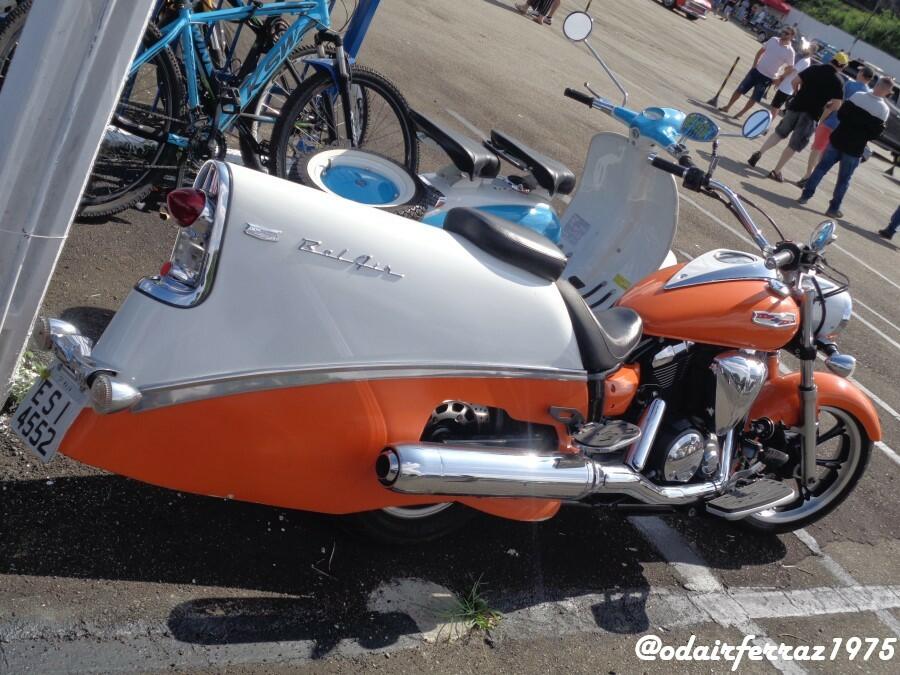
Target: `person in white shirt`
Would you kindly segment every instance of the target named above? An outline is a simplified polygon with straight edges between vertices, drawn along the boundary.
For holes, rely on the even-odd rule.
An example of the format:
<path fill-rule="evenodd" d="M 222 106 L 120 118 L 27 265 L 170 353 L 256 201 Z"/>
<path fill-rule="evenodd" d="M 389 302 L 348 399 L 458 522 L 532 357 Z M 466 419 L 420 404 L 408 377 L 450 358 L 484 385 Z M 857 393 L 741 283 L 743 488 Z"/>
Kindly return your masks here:
<path fill-rule="evenodd" d="M 801 53 L 799 59 L 791 66 L 786 66 L 778 77 L 773 83 L 778 85 L 778 89 L 772 99 L 770 109 L 774 115 L 795 92 L 797 85 L 795 82 L 795 77 L 808 68 L 811 64 L 810 47 L 805 47 Z"/>
<path fill-rule="evenodd" d="M 742 95 L 752 91 L 750 99 L 742 110 L 734 115 L 735 120 L 739 118 L 757 103 L 762 100 L 768 87 L 779 74 L 780 70 L 785 66 L 793 66 L 795 61 L 795 52 L 791 44 L 795 33 L 793 28 L 787 26 L 782 28 L 778 37 L 773 37 L 757 52 L 753 66 L 738 86 L 727 104 L 718 110 L 727 114 L 731 107 Z"/>

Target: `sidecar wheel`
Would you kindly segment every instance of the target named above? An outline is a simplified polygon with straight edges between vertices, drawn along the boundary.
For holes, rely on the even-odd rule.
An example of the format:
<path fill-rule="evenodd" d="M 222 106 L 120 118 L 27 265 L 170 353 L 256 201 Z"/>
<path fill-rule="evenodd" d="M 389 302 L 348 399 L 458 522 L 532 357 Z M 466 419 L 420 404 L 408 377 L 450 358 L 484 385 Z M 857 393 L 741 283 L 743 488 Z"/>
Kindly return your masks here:
<path fill-rule="evenodd" d="M 346 146 L 337 146 L 299 158 L 294 162 L 288 176 L 289 180 L 360 203 L 415 220 L 420 220 L 426 212 L 427 190 L 421 180 L 401 165 L 387 157 L 371 151 L 354 149 Z"/>
<path fill-rule="evenodd" d="M 842 503 L 850 494 L 864 473 L 871 454 L 872 443 L 861 423 L 847 411 L 830 407 L 821 407 L 817 445 L 818 484 L 807 501 L 800 499 L 784 506 L 754 514 L 739 522 L 744 526 L 756 531 L 768 533 L 784 533 L 799 529 L 824 517 Z"/>
<path fill-rule="evenodd" d="M 383 543 L 404 545 L 428 542 L 449 534 L 465 525 L 475 514 L 473 510 L 459 504 L 447 502 L 429 505 L 409 507 L 391 507 L 376 511 L 371 511 L 352 515 L 345 518 L 345 523 L 353 532 Z"/>

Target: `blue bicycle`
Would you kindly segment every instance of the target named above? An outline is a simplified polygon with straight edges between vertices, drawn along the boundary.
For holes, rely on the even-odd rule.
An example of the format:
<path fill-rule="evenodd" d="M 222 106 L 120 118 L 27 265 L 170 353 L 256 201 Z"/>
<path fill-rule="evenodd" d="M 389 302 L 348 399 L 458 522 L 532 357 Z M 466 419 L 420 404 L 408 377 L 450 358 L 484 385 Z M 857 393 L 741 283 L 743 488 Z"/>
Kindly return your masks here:
<path fill-rule="evenodd" d="M 351 65 L 380 0 L 360 0 L 345 39 L 329 29 L 332 0 L 298 0 L 264 3 L 259 0 L 228 0 L 229 8 L 220 0 L 204 0 L 196 6 L 207 11 L 194 11 L 195 3 L 188 0 L 165 0 L 158 9 L 163 26 L 149 25 L 100 148 L 83 197 L 79 215 L 90 218 L 111 215 L 144 200 L 157 185 L 182 183 L 191 171 L 210 158 L 225 158 L 228 134 L 237 132 L 246 164 L 263 166 L 267 150 L 259 132 L 260 125 L 271 126 L 277 116 L 271 101 L 290 83 L 277 84 L 278 78 L 291 77 L 295 85 L 306 79 L 306 70 L 329 74 L 344 100 L 351 99 Z M 301 48 L 306 57 L 296 62 L 302 37 L 315 29 L 315 48 Z M 226 24 L 234 27 L 230 47 L 215 41 L 226 33 L 214 29 Z M 247 35 L 252 35 L 252 46 L 246 51 Z"/>

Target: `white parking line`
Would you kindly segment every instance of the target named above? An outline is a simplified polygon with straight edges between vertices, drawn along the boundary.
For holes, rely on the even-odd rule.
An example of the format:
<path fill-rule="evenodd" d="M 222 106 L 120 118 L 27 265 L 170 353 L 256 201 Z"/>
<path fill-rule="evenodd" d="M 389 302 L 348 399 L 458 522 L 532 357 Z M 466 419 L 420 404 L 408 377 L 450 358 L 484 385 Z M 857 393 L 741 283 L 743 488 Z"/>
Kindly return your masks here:
<path fill-rule="evenodd" d="M 725 590 L 723 586 L 702 560 L 675 530 L 670 527 L 659 517 L 632 516 L 627 519 L 666 559 L 684 581 L 685 589 L 705 593 Z"/>
<path fill-rule="evenodd" d="M 667 525 L 661 518 L 654 516 L 632 516 L 627 519 L 663 557 L 683 580 L 686 588 L 701 594 L 691 598 L 694 604 L 705 609 L 719 625 L 734 627 L 746 635 L 755 635 L 753 643 L 762 647 L 777 644 L 767 637 L 762 627 L 750 618 L 750 614 L 742 603 L 730 595 L 702 559 L 678 533 Z M 803 675 L 806 671 L 794 662 L 776 659 L 769 660 L 780 671 L 789 675 Z"/>
<path fill-rule="evenodd" d="M 848 571 L 843 568 L 840 564 L 822 550 L 815 538 L 804 529 L 793 532 L 797 537 L 819 560 L 824 567 L 841 583 L 849 587 L 857 587 L 858 583 Z M 896 636 L 900 637 L 900 623 L 886 608 L 876 606 L 873 610 L 880 621 L 892 631 Z"/>
<path fill-rule="evenodd" d="M 853 298 L 854 305 L 858 305 L 862 307 L 873 314 L 877 317 L 882 321 L 894 329 L 900 332 L 900 326 L 895 324 L 887 318 L 874 309 L 864 303 L 860 300 L 856 298 Z"/>

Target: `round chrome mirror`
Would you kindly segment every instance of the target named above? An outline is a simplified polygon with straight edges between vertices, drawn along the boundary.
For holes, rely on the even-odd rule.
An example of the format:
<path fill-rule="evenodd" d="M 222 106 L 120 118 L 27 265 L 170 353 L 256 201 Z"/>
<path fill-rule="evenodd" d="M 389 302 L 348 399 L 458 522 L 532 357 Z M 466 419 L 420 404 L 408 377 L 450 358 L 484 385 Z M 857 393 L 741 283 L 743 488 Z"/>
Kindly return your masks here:
<path fill-rule="evenodd" d="M 682 123 L 681 132 L 682 137 L 686 139 L 701 142 L 711 142 L 717 138 L 720 132 L 718 125 L 710 118 L 700 113 L 695 112 L 687 115 Z"/>
<path fill-rule="evenodd" d="M 822 251 L 830 244 L 836 240 L 836 224 L 829 220 L 821 223 L 813 232 L 809 242 L 810 248 L 818 252 Z"/>
<path fill-rule="evenodd" d="M 563 32 L 568 39 L 575 42 L 583 41 L 588 38 L 592 31 L 593 23 L 593 19 L 585 12 L 576 11 L 569 14 L 566 18 L 563 25 Z"/>
<path fill-rule="evenodd" d="M 772 114 L 766 110 L 758 110 L 749 116 L 743 125 L 741 133 L 744 138 L 751 139 L 757 138 L 765 133 L 771 124 L 772 120 Z"/>

